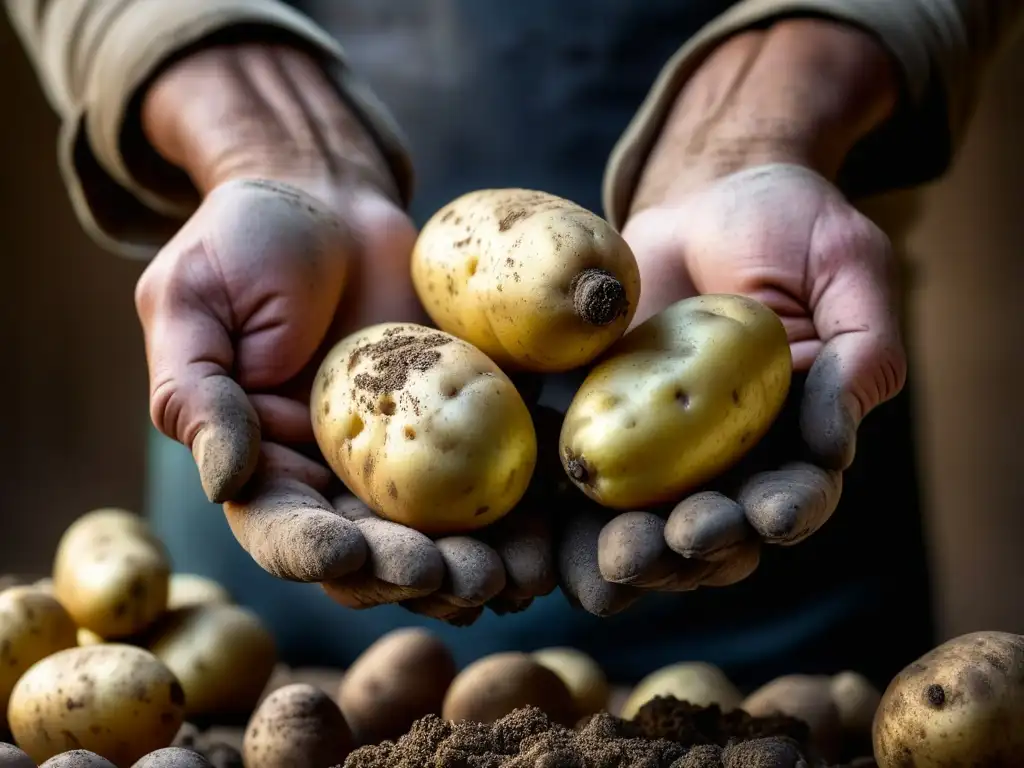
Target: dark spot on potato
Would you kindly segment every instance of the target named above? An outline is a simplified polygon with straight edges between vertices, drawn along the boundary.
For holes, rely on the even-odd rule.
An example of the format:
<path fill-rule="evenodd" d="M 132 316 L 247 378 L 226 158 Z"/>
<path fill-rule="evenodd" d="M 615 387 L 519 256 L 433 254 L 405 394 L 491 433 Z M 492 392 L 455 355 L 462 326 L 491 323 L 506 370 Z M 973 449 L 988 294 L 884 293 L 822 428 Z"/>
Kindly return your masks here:
<path fill-rule="evenodd" d="M 690 399 L 688 394 L 684 391 L 680 389 L 677 389 L 674 394 L 674 397 L 681 407 L 685 409 L 688 409 L 690 405 Z"/>
<path fill-rule="evenodd" d="M 741 402 L 740 397 L 739 391 L 734 389 L 731 393 L 731 397 L 733 402 L 736 406 L 739 406 Z"/>
<path fill-rule="evenodd" d="M 396 410 L 396 404 L 392 397 L 386 394 L 379 402 L 378 407 L 382 415 L 390 416 L 394 414 Z"/>
<path fill-rule="evenodd" d="M 370 455 L 367 455 L 363 463 L 362 472 L 364 479 L 368 481 L 372 477 L 374 470 L 374 457 Z"/>
<path fill-rule="evenodd" d="M 925 690 L 925 695 L 929 705 L 936 709 L 940 709 L 945 705 L 946 699 L 946 695 L 942 686 L 937 684 L 932 684 Z"/>
<path fill-rule="evenodd" d="M 500 220 L 498 226 L 499 232 L 505 232 L 512 228 L 516 222 L 525 218 L 530 214 L 524 209 L 518 209 L 520 210 L 511 211 Z"/>
<path fill-rule="evenodd" d="M 489 510 L 489 506 L 483 506 L 478 508 L 475 512 L 475 516 L 479 517 L 486 514 Z"/>
<path fill-rule="evenodd" d="M 406 440 L 415 440 L 417 435 L 416 431 L 413 427 L 409 426 L 405 426 L 403 429 L 403 434 Z"/>
<path fill-rule="evenodd" d="M 68 697 L 65 703 L 65 708 L 69 711 L 82 708 L 85 706 L 85 702 L 82 700 L 78 700 Z"/>
<path fill-rule="evenodd" d="M 457 387 L 453 385 L 447 385 L 443 393 L 445 397 L 449 398 L 453 398 L 457 395 L 459 391 Z"/>
<path fill-rule="evenodd" d="M 455 214 L 455 212 L 453 209 L 449 209 L 441 216 L 440 221 L 443 222 L 447 222 L 451 220 Z"/>
<path fill-rule="evenodd" d="M 393 499 L 397 500 L 399 495 L 397 487 L 392 480 L 388 485 L 388 495 Z"/>

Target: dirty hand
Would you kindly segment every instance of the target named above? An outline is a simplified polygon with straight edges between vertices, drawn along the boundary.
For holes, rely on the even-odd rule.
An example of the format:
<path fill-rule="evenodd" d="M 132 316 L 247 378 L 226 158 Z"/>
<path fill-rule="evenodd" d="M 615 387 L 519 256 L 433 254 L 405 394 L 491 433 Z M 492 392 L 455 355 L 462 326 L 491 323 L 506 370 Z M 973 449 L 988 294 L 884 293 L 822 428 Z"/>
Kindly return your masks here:
<path fill-rule="evenodd" d="M 706 293 L 744 294 L 762 301 L 780 316 L 788 332 L 795 370 L 790 401 L 769 436 L 733 471 L 705 491 L 680 501 L 667 517 L 646 510 L 613 517 L 599 533 L 598 556 L 601 573 L 612 583 L 664 591 L 733 584 L 755 570 L 761 543 L 792 545 L 814 533 L 832 514 L 840 496 L 842 472 L 853 462 L 858 424 L 872 409 L 897 394 L 904 385 L 906 366 L 895 301 L 893 258 L 886 236 L 850 204 L 832 182 L 851 147 L 887 117 L 896 98 L 886 54 L 863 33 L 822 21 L 794 21 L 734 37 L 712 54 L 681 94 L 642 175 L 623 234 L 640 263 L 643 292 L 634 325 L 679 299 Z"/>

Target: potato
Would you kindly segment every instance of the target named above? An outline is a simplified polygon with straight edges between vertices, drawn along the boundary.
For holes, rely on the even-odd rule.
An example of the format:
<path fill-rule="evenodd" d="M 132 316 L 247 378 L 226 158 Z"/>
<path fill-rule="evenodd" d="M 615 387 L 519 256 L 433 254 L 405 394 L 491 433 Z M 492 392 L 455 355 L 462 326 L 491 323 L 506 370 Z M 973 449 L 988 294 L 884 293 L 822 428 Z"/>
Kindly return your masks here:
<path fill-rule="evenodd" d="M 74 622 L 57 600 L 43 591 L 29 586 L 14 586 L 0 592 L 0 732 L 6 717 L 8 701 L 18 678 L 36 662 L 52 654 L 76 645 L 76 628 Z"/>
<path fill-rule="evenodd" d="M 630 247 L 604 219 L 574 203 L 546 193 L 523 189 L 486 189 L 465 194 L 438 211 L 422 229 L 412 255 L 412 279 L 419 298 L 436 326 L 473 344 L 506 370 L 567 371 L 589 363 L 624 333 L 634 315 L 640 292 L 639 270 Z"/>
<path fill-rule="evenodd" d="M 859 748 L 864 753 L 870 752 L 871 729 L 874 716 L 881 699 L 881 694 L 869 680 L 861 674 L 851 671 L 844 671 L 831 677 L 830 693 L 839 713 L 843 736 L 843 747 L 846 752 L 853 748 Z"/>
<path fill-rule="evenodd" d="M 674 501 L 728 469 L 761 439 L 780 412 L 790 387 L 792 362 L 786 332 L 779 318 L 769 309 L 753 299 L 729 295 L 705 295 L 680 301 L 643 323 L 614 345 L 586 377 L 567 411 L 559 440 L 563 466 L 574 483 L 597 503 L 616 509 L 642 509 L 661 502 Z"/>
<path fill-rule="evenodd" d="M 41 762 L 63 752 L 70 746 L 91 751 L 120 766 L 129 765 L 150 752 L 168 746 L 183 722 L 185 695 L 181 685 L 169 669 L 147 650 L 122 644 L 107 644 L 82 648 L 77 647 L 57 652 L 34 664 L 18 681 L 11 696 L 8 715 L 9 725 L 16 742 L 33 760 Z"/>
<path fill-rule="evenodd" d="M 85 628 L 78 628 L 76 633 L 77 645 L 82 646 L 96 645 L 104 643 L 106 641 L 97 634 Z"/>
<path fill-rule="evenodd" d="M 577 711 L 581 716 L 593 714 L 607 709 L 610 693 L 610 688 L 604 672 L 594 659 L 577 649 L 565 647 L 552 647 L 539 650 L 531 654 L 533 660 L 553 671 L 564 683 L 572 696 Z"/>
<path fill-rule="evenodd" d="M 165 549 L 141 517 L 120 509 L 99 509 L 83 515 L 67 529 L 58 544 L 53 575 L 55 593 L 77 624 L 108 640 L 134 636 L 149 626 L 166 610 L 170 567 Z"/>
<path fill-rule="evenodd" d="M 749 695 L 741 704 L 741 708 L 753 716 L 760 717 L 782 714 L 802 720 L 809 726 L 811 743 L 818 751 L 821 757 L 833 762 L 838 759 L 841 747 L 842 729 L 839 711 L 831 696 L 830 678 L 826 676 L 798 675 L 786 675 L 771 681 Z"/>
<path fill-rule="evenodd" d="M 42 764 L 41 768 L 118 768 L 112 762 L 92 752 L 85 750 L 76 749 L 56 755 Z"/>
<path fill-rule="evenodd" d="M 168 747 L 148 754 L 135 763 L 131 768 L 212 768 L 210 762 L 198 752 L 178 747 Z"/>
<path fill-rule="evenodd" d="M 644 704 L 657 697 L 671 697 L 699 706 L 709 706 L 716 703 L 724 711 L 730 711 L 738 707 L 743 696 L 717 666 L 702 662 L 682 662 L 661 668 L 642 679 L 632 691 L 621 707 L 620 716 L 628 721 L 635 717 Z"/>
<path fill-rule="evenodd" d="M 1020 766 L 1024 752 L 1024 636 L 1004 632 L 986 631 L 966 634 L 943 643 L 904 669 L 892 680 L 884 693 L 873 723 L 874 753 L 880 768 L 893 768 L 912 765 L 916 768 L 936 768 L 948 766 Z"/>
<path fill-rule="evenodd" d="M 431 534 L 462 532 L 484 527 L 504 516 L 524 495 L 536 464 L 536 437 L 530 413 L 509 378 L 479 350 L 449 334 L 413 324 L 388 323 L 369 327 L 342 340 L 331 350 L 318 371 L 310 400 L 314 433 L 326 461 L 356 496 L 385 518 Z"/>
<path fill-rule="evenodd" d="M 0 768 L 36 768 L 36 764 L 30 757 L 17 747 L 11 744 L 0 742 Z"/>
<path fill-rule="evenodd" d="M 433 633 L 421 628 L 404 628 L 387 633 L 368 648 L 356 659 L 341 681 L 337 700 L 358 744 L 373 744 L 390 739 L 396 739 L 407 731 L 416 720 L 428 714 L 441 714 L 445 693 L 457 673 L 455 663 L 449 650 Z"/>
<path fill-rule="evenodd" d="M 221 585 L 212 579 L 196 574 L 174 573 L 170 575 L 167 609 L 174 610 L 200 604 L 213 603 L 231 604 L 233 601 L 229 592 Z"/>
<path fill-rule="evenodd" d="M 342 764 L 353 746 L 352 736 L 340 709 L 330 697 L 314 686 L 302 683 L 289 685 L 279 689 L 266 698 L 250 720 L 243 739 L 243 760 L 246 768 L 324 768 Z"/>
<path fill-rule="evenodd" d="M 274 669 L 277 659 L 274 639 L 254 613 L 240 606 L 215 603 L 208 603 L 180 609 L 167 614 L 146 638 L 146 647 L 176 675 L 185 692 L 187 716 L 236 715 L 249 713 L 254 709 Z"/>
<path fill-rule="evenodd" d="M 491 723 L 522 707 L 533 706 L 540 708 L 555 722 L 570 726 L 579 718 L 571 694 L 566 686 L 556 674 L 523 652 L 503 652 L 484 657 L 466 667 L 453 681 L 446 694 L 441 715 L 450 722 L 465 721 Z"/>

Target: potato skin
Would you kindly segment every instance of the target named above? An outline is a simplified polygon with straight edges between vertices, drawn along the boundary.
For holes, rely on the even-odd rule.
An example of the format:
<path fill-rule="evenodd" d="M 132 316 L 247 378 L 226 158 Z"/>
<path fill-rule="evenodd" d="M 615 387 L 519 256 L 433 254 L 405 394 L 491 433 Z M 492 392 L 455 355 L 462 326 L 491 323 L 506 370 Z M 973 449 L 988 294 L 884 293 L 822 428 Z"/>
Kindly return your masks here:
<path fill-rule="evenodd" d="M 533 706 L 540 708 L 555 722 L 570 726 L 577 720 L 578 716 L 570 691 L 556 674 L 524 653 L 514 652 L 503 652 L 484 657 L 466 667 L 453 681 L 446 694 L 441 715 L 447 720 L 491 723 L 519 708 Z"/>
<path fill-rule="evenodd" d="M 776 678 L 750 694 L 741 704 L 741 708 L 753 716 L 760 717 L 782 714 L 802 720 L 809 726 L 811 743 L 818 751 L 820 756 L 831 762 L 838 760 L 842 744 L 842 726 L 839 711 L 832 697 L 830 677 L 794 674 Z"/>
<path fill-rule="evenodd" d="M 172 573 L 170 577 L 167 610 L 171 611 L 200 604 L 213 603 L 232 604 L 233 600 L 229 592 L 220 584 L 212 579 L 197 574 L 179 573 Z"/>
<path fill-rule="evenodd" d="M 57 547 L 53 575 L 55 595 L 79 626 L 87 628 L 105 639 L 127 638 L 142 632 L 166 610 L 169 585 L 170 565 L 165 549 L 143 519 L 125 510 L 111 508 L 95 510 L 80 517 L 66 530 Z"/>
<path fill-rule="evenodd" d="M 509 378 L 479 350 L 452 335 L 418 325 L 389 323 L 369 327 L 342 340 L 329 353 L 317 373 L 310 401 L 315 438 L 328 464 L 355 495 L 383 517 L 429 534 L 464 532 L 487 526 L 508 513 L 526 492 L 537 459 L 536 437 L 530 413 Z"/>
<path fill-rule="evenodd" d="M 118 768 L 113 763 L 95 753 L 85 750 L 76 749 L 56 755 L 42 764 L 39 768 Z"/>
<path fill-rule="evenodd" d="M 352 735 L 338 705 L 326 694 L 314 686 L 299 683 L 286 686 L 275 691 L 264 700 L 249 722 L 243 741 L 243 758 L 246 768 L 321 768 L 341 765 L 352 748 Z"/>
<path fill-rule="evenodd" d="M 635 717 L 644 704 L 658 696 L 671 696 L 698 706 L 719 705 L 723 711 L 730 711 L 738 707 L 742 699 L 741 693 L 718 666 L 703 662 L 680 662 L 659 669 L 642 679 L 631 691 L 620 709 L 620 717 L 629 720 Z"/>
<path fill-rule="evenodd" d="M 987 631 L 966 634 L 943 643 L 903 669 L 890 683 L 884 693 L 873 722 L 873 747 L 879 768 L 951 768 L 955 766 L 986 766 L 992 768 L 1020 766 L 1024 747 L 1024 636 L 1004 632 Z"/>
<path fill-rule="evenodd" d="M 207 603 L 181 609 L 167 614 L 153 629 L 146 639 L 146 647 L 172 671 L 180 682 L 185 693 L 187 717 L 200 716 L 246 714 L 254 709 L 275 667 L 277 654 L 273 637 L 253 612 L 240 606 L 215 603 Z"/>
<path fill-rule="evenodd" d="M 119 766 L 130 765 L 146 754 L 169 745 L 183 722 L 185 696 L 179 681 L 157 658 L 143 649 L 120 644 L 107 644 L 60 651 L 36 663 L 18 681 L 11 696 L 8 717 L 11 731 L 20 747 L 38 763 L 64 752 L 70 746 L 94 752 Z"/>
<path fill-rule="evenodd" d="M 633 317 L 640 294 L 639 271 L 631 249 L 604 219 L 572 202 L 544 192 L 513 188 L 476 190 L 459 197 L 437 212 L 422 228 L 412 255 L 412 276 L 415 289 L 429 316 L 440 329 L 469 341 L 506 370 L 567 371 L 588 364 L 624 333 Z"/>
<path fill-rule="evenodd" d="M 577 712 L 581 716 L 590 715 L 606 710 L 610 695 L 610 688 L 604 672 L 593 658 L 577 649 L 565 647 L 552 647 L 536 651 L 531 654 L 533 660 L 553 671 L 564 683 L 572 696 Z"/>
<path fill-rule="evenodd" d="M 15 586 L 0 592 L 0 729 L 6 718 L 9 699 L 17 681 L 33 664 L 49 655 L 77 645 L 77 628 L 65 609 L 56 599 L 44 591 L 28 586 Z"/>
<path fill-rule="evenodd" d="M 36 763 L 26 754 L 20 749 L 14 745 L 2 742 L 0 742 L 0 768 L 36 768 Z"/>
<path fill-rule="evenodd" d="M 152 752 L 135 763 L 131 768 L 212 768 L 210 762 L 198 752 L 179 747 L 169 747 Z"/>
<path fill-rule="evenodd" d="M 785 328 L 773 311 L 751 298 L 711 293 L 680 301 L 641 324 L 614 345 L 588 375 L 567 410 L 560 437 L 560 455 L 567 474 L 581 490 L 600 504 L 615 509 L 641 509 L 678 498 L 728 469 L 764 436 L 783 406 L 790 386 L 792 363 Z"/>
<path fill-rule="evenodd" d="M 873 719 L 881 700 L 881 694 L 866 677 L 856 672 L 847 670 L 832 676 L 830 683 L 831 697 L 838 710 L 843 732 L 843 750 L 858 749 L 854 754 L 868 754 L 871 750 L 871 732 Z"/>
<path fill-rule="evenodd" d="M 441 713 L 445 694 L 456 674 L 456 666 L 450 651 L 436 635 L 423 628 L 404 628 L 387 633 L 365 650 L 354 662 L 342 679 L 338 692 L 338 702 L 358 744 L 371 744 L 400 737 L 422 716 Z"/>

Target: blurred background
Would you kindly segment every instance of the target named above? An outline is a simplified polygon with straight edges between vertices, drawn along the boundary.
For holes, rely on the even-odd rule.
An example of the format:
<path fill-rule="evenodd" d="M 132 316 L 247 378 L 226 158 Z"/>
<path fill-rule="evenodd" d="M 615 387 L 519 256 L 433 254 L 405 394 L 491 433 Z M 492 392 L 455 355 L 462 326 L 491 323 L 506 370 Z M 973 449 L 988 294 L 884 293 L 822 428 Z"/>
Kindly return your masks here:
<path fill-rule="evenodd" d="M 1020 43 L 1001 62 L 989 80 L 968 141 L 952 174 L 926 191 L 912 231 L 891 233 L 911 266 L 914 282 L 909 310 L 913 380 L 920 419 L 917 452 L 920 457 L 938 639 L 981 628 L 1024 632 L 1024 605 L 1014 586 L 1024 581 L 1024 457 L 1018 442 L 1024 430 L 1024 410 L 1017 376 L 1024 374 L 1024 304 L 1019 297 L 1024 269 L 1024 46 Z M 133 289 L 142 265 L 107 255 L 86 239 L 74 217 L 58 173 L 55 154 L 57 126 L 22 49 L 5 20 L 0 21 L 0 69 L 8 116 L 0 121 L 0 243 L 4 256 L 6 293 L 0 305 L 0 352 L 7 374 L 1 377 L 0 461 L 0 572 L 46 572 L 60 532 L 80 513 L 99 506 L 143 507 L 147 413 L 147 386 L 141 334 L 134 314 Z M 867 552 L 858 567 L 879 567 Z"/>

